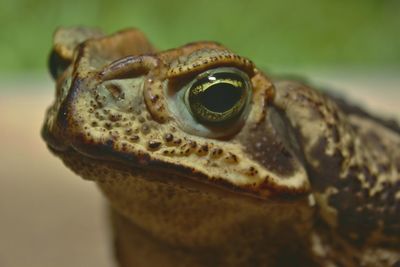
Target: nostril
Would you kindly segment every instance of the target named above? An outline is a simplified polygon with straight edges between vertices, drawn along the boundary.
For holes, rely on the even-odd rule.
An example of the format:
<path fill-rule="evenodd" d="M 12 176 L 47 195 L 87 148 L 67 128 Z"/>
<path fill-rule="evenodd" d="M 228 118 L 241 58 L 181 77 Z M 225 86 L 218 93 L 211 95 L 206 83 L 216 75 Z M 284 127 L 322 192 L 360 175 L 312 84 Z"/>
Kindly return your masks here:
<path fill-rule="evenodd" d="M 122 100 L 125 98 L 125 95 L 123 91 L 120 86 L 120 85 L 113 83 L 107 83 L 105 86 L 106 88 L 115 99 Z"/>

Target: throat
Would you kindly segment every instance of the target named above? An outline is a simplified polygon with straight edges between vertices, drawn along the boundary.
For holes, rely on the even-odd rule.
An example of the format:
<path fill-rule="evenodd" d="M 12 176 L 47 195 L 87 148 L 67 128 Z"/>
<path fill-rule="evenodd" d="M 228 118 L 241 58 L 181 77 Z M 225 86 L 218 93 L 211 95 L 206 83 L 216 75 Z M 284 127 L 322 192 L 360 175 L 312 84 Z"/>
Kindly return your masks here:
<path fill-rule="evenodd" d="M 265 266 L 278 267 L 301 266 L 316 266 L 309 253 L 309 242 L 281 242 L 283 237 L 273 239 L 273 241 L 264 239 L 262 232 L 256 233 L 260 228 L 249 228 L 243 227 L 242 232 L 236 236 L 229 236 L 230 232 L 226 232 L 227 238 L 226 242 L 221 243 L 217 246 L 184 246 L 170 243 L 160 239 L 133 223 L 127 218 L 121 215 L 117 211 L 112 211 L 112 222 L 115 238 L 115 251 L 117 256 L 117 260 L 120 267 L 141 266 L 164 266 L 168 267 L 191 266 Z M 254 237 L 258 234 L 257 238 Z"/>

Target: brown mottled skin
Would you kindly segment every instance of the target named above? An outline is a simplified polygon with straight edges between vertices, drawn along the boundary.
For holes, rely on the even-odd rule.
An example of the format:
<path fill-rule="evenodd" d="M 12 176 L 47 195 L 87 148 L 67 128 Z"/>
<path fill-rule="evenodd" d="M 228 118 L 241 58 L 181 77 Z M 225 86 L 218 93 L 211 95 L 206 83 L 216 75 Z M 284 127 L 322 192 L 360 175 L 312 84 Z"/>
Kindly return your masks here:
<path fill-rule="evenodd" d="M 120 266 L 394 266 L 400 266 L 400 130 L 396 124 L 390 124 L 342 101 L 330 97 L 304 83 L 284 80 L 271 80 L 249 60 L 233 53 L 223 46 L 213 42 L 200 42 L 157 53 L 140 31 L 132 29 L 107 36 L 96 30 L 85 28 L 64 28 L 56 31 L 50 63 L 50 68 L 57 84 L 56 99 L 47 112 L 42 134 L 51 151 L 61 158 L 68 167 L 85 179 L 95 181 L 110 201 L 117 257 Z M 239 69 L 247 75 L 251 83 L 251 98 L 241 119 L 221 125 L 215 124 L 204 132 L 197 129 L 203 124 L 186 122 L 174 107 L 181 99 L 176 96 L 184 86 L 205 70 L 225 67 Z"/>

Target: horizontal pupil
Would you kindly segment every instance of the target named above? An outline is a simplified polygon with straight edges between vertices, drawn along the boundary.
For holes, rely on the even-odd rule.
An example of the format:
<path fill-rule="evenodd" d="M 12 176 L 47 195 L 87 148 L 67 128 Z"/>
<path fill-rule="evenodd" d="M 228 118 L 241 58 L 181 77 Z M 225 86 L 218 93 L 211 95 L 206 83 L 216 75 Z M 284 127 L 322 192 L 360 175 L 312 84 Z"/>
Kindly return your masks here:
<path fill-rule="evenodd" d="M 196 102 L 201 103 L 204 107 L 213 112 L 222 113 L 232 109 L 235 104 L 239 101 L 241 97 L 243 92 L 241 87 L 237 87 L 229 83 L 221 82 L 210 86 L 200 94 L 196 96 Z"/>

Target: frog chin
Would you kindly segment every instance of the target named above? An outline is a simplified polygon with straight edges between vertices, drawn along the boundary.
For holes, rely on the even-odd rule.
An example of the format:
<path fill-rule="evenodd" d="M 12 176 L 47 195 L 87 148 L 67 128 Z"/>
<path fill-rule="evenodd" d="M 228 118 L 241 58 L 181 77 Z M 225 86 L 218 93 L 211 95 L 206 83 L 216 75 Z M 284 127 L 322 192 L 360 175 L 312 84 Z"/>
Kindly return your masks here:
<path fill-rule="evenodd" d="M 64 151 L 54 151 L 70 169 L 85 179 L 95 181 L 110 202 L 113 209 L 137 226 L 154 236 L 170 244 L 188 246 L 218 246 L 222 244 L 226 245 L 237 242 L 243 242 L 243 238 L 237 235 L 246 228 L 255 235 L 250 237 L 257 241 L 261 232 L 266 239 L 273 240 L 279 240 L 278 236 L 287 235 L 301 235 L 306 234 L 313 215 L 313 209 L 309 206 L 306 197 L 288 200 L 270 199 L 262 199 L 230 190 L 218 184 L 203 183 L 194 177 L 177 171 L 167 171 L 162 168 L 156 169 L 144 166 L 124 164 L 120 162 L 101 159 L 83 155 L 72 148 Z M 298 232 L 299 227 L 306 230 Z"/>

